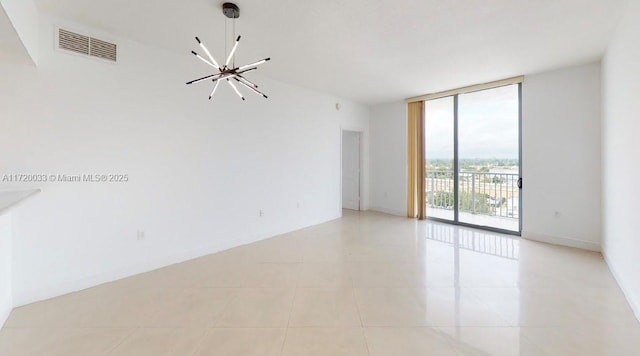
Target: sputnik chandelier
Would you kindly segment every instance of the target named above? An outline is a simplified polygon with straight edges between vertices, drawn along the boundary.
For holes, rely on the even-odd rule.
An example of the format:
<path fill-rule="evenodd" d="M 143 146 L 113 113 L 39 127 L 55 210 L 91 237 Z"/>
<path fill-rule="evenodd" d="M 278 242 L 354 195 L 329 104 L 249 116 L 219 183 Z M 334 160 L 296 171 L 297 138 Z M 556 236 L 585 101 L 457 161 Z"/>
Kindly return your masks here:
<path fill-rule="evenodd" d="M 233 81 L 246 87 L 257 94 L 267 98 L 267 95 L 258 90 L 258 86 L 245 78 L 242 74 L 256 70 L 258 66 L 270 60 L 270 58 L 266 58 L 253 63 L 237 67 L 235 65 L 235 60 L 234 56 L 238 46 L 241 36 L 237 36 L 235 43 L 227 57 L 223 66 L 219 65 L 207 48 L 199 38 L 195 37 L 197 42 L 208 58 L 208 60 L 193 50 L 192 54 L 208 65 L 218 70 L 218 72 L 186 83 L 188 85 L 199 83 L 211 80 L 214 84 L 208 100 L 211 100 L 217 89 L 221 81 L 226 81 L 241 99 L 246 100 Z M 233 21 L 233 36 L 235 39 L 235 20 L 239 18 L 240 12 L 238 6 L 232 3 L 223 3 L 223 14 Z M 225 35 L 225 49 L 227 39 Z M 226 23 L 225 25 L 225 33 L 226 31 Z"/>

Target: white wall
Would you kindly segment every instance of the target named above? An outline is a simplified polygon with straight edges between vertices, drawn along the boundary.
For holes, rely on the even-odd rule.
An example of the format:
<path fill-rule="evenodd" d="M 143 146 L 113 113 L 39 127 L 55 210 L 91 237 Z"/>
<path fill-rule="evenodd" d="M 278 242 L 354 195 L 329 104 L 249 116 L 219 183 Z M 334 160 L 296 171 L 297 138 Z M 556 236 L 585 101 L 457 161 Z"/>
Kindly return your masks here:
<path fill-rule="evenodd" d="M 640 1 L 632 0 L 621 23 L 608 48 L 603 63 L 603 120 L 602 125 L 603 159 L 602 163 L 603 189 L 603 253 L 610 267 L 636 314 L 640 319 L 640 268 L 638 263 L 640 254 L 640 236 L 638 232 L 638 203 L 640 199 L 640 186 L 637 181 L 640 176 L 640 141 L 638 137 L 640 130 L 640 101 L 638 97 L 640 90 L 640 38 Z"/>
<path fill-rule="evenodd" d="M 600 118 L 601 114 L 600 73 L 600 63 L 595 63 L 557 70 L 541 74 L 527 76 L 523 85 L 523 121 L 522 126 L 523 138 L 523 237 L 599 251 L 601 230 L 601 172 Z"/>
<path fill-rule="evenodd" d="M 370 124 L 371 138 L 370 152 L 371 166 L 371 187 L 370 191 L 371 209 L 401 216 L 406 216 L 407 150 L 406 104 L 402 101 L 372 107 Z"/>
<path fill-rule="evenodd" d="M 269 96 L 268 101 L 249 92 L 244 103 L 227 87 L 220 87 L 213 101 L 208 101 L 209 85 L 186 87 L 185 81 L 207 74 L 207 68 L 186 51 L 181 56 L 119 38 L 119 63 L 115 65 L 53 50 L 53 21 L 41 24 L 39 68 L 0 64 L 0 108 L 2 115 L 0 122 L 0 173 L 88 174 L 129 174 L 129 183 L 57 183 L 1 185 L 6 188 L 42 187 L 42 193 L 13 213 L 13 293 L 15 306 L 191 258 L 340 217 L 340 148 L 342 127 L 361 128 L 368 137 L 368 107 L 259 76 L 252 76 Z M 136 241 L 137 230 L 145 230 L 146 240 Z M 107 39 L 114 37 L 91 30 L 88 34 Z M 71 24 L 70 29 L 83 32 L 90 30 Z M 336 110 L 336 102 L 341 102 L 341 111 Z"/>
<path fill-rule="evenodd" d="M 0 0 L 0 6 L 2 6 L 14 29 L 33 63 L 38 63 L 39 31 L 39 15 L 36 7 L 32 0 Z"/>
<path fill-rule="evenodd" d="M 12 261 L 11 230 L 11 220 L 9 212 L 0 213 L 0 328 L 2 327 L 12 309 L 13 304 L 12 297 L 12 275 L 11 271 Z"/>
<path fill-rule="evenodd" d="M 341 172 L 342 178 L 342 209 L 360 210 L 360 174 L 361 170 L 360 163 L 360 150 L 361 142 L 360 133 L 355 131 L 342 131 L 342 168 Z"/>

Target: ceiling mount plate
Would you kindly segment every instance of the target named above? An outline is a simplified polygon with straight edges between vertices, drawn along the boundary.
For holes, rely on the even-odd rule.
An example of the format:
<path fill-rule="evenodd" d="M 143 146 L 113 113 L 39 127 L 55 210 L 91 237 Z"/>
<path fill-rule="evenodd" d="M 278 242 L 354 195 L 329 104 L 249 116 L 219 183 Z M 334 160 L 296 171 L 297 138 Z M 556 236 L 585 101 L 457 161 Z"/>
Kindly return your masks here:
<path fill-rule="evenodd" d="M 223 10 L 223 14 L 228 18 L 232 19 L 236 19 L 240 17 L 240 12 L 239 8 L 236 4 L 227 2 L 222 5 Z"/>

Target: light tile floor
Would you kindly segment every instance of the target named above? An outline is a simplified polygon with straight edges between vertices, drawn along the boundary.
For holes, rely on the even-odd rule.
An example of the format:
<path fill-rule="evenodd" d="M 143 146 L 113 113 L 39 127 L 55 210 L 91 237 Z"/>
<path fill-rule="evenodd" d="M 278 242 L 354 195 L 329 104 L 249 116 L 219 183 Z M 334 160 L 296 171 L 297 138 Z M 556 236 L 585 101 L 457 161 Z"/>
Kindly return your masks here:
<path fill-rule="evenodd" d="M 46 301 L 15 309 L 0 334 L 0 356 L 148 355 L 157 356 L 214 355 L 636 355 L 640 354 L 640 327 L 600 254 L 527 241 L 480 231 L 430 222 L 420 222 L 382 214 L 345 211 L 342 219 Z"/>

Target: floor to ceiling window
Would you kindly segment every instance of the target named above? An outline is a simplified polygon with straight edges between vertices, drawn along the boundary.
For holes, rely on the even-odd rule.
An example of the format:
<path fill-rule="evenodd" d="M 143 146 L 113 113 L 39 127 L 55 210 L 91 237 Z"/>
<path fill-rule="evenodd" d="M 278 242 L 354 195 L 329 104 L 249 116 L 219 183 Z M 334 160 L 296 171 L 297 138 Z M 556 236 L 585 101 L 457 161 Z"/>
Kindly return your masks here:
<path fill-rule="evenodd" d="M 427 217 L 435 217 L 451 221 L 455 219 L 454 208 L 454 197 L 455 193 L 454 182 L 454 96 L 441 98 L 427 101 L 425 107 L 425 135 L 426 185 L 426 189 Z"/>
<path fill-rule="evenodd" d="M 521 233 L 521 182 L 520 176 L 521 168 L 520 151 L 521 83 L 517 83 L 491 88 L 454 94 L 425 101 L 425 130 L 426 190 L 427 217 L 462 224 L 515 233 Z"/>

